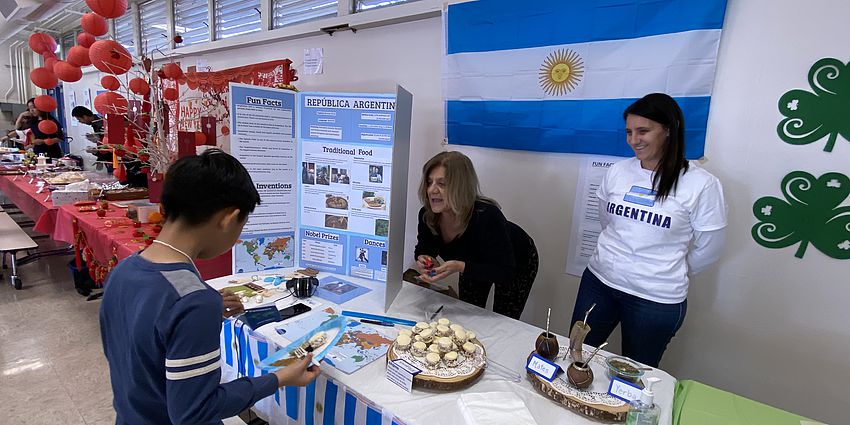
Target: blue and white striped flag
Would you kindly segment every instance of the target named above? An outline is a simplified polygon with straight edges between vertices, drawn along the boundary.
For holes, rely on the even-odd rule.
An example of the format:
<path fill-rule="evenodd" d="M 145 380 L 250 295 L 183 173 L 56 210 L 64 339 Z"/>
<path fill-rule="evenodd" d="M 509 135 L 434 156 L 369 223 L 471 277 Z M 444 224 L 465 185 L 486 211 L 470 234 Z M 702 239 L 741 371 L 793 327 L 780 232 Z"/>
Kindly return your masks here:
<path fill-rule="evenodd" d="M 632 156 L 632 152 L 626 143 L 622 113 L 629 104 L 648 93 L 663 92 L 675 98 L 683 110 L 686 124 L 686 157 L 696 159 L 703 155 L 709 107 L 726 0 L 575 0 L 518 2 L 511 0 L 483 0 L 449 5 L 446 21 L 447 50 L 444 65 L 444 82 L 448 143 L 536 151 L 585 153 Z"/>
<path fill-rule="evenodd" d="M 377 406 L 361 395 L 322 374 L 311 384 L 305 387 L 283 387 L 273 396 L 261 400 L 254 406 L 254 410 L 261 413 L 273 425 L 293 425 L 297 424 L 310 425 L 404 425 L 390 411 Z M 255 377 L 267 373 L 255 365 L 280 348 L 232 319 L 227 319 L 223 321 L 220 339 L 222 351 L 222 374 L 224 383 L 244 376 Z"/>

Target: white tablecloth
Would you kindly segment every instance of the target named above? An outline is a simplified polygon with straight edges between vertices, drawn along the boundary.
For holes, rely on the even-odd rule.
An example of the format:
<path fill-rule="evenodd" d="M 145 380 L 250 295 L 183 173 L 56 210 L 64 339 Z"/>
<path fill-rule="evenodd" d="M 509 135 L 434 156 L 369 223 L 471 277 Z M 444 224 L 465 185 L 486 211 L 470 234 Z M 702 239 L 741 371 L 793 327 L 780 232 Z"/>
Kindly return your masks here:
<path fill-rule="evenodd" d="M 439 392 L 415 389 L 409 394 L 386 379 L 386 363 L 382 358 L 349 375 L 327 365 L 322 366 L 323 374 L 333 382 L 349 389 L 370 406 L 383 412 L 383 424 L 391 424 L 396 417 L 398 423 L 459 425 L 466 424 L 457 402 L 461 393 L 466 394 L 495 392 L 512 393 L 525 404 L 538 424 L 597 424 L 597 422 L 573 412 L 543 395 L 532 387 L 526 376 L 525 362 L 541 329 L 526 323 L 511 319 L 406 282 L 388 312 L 384 313 L 384 289 L 383 284 L 345 276 L 349 281 L 372 288 L 370 292 L 341 305 L 343 309 L 379 314 L 419 321 L 424 321 L 426 308 L 435 305 L 444 305 L 441 315 L 475 332 L 487 351 L 488 362 L 497 363 L 496 367 L 489 368 L 476 383 L 458 392 Z M 660 369 L 652 369 L 644 377 L 657 377 L 662 380 L 655 387 L 655 400 L 662 410 L 661 424 L 671 424 L 675 378 Z M 496 371 L 499 364 L 509 368 L 521 377 L 520 382 L 512 382 Z M 289 342 L 273 332 L 261 328 L 259 333 L 275 344 L 282 346 Z M 251 276 L 247 274 L 219 278 L 207 282 L 217 289 L 226 286 L 228 280 Z M 394 336 L 401 327 L 391 328 L 379 327 Z M 273 409 L 275 405 L 266 401 L 260 410 Z M 568 345 L 568 338 L 558 335 L 560 345 Z M 309 423 L 303 419 L 308 415 L 300 415 L 295 423 Z M 313 423 L 322 424 L 321 418 L 313 418 Z M 608 379 L 604 375 L 595 377 L 597 381 Z M 233 371 L 229 370 L 223 375 L 233 377 Z M 366 417 L 359 413 L 357 424 Z M 336 306 L 323 300 L 324 305 Z M 337 409 L 343 408 L 337 403 Z"/>

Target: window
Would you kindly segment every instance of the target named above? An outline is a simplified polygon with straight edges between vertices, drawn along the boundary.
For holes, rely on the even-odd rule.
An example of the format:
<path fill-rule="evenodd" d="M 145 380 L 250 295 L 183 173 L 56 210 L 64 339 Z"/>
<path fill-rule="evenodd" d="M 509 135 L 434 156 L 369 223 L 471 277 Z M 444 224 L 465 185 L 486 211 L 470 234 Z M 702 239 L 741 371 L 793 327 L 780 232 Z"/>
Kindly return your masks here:
<path fill-rule="evenodd" d="M 231 37 L 260 31 L 262 27 L 262 22 L 259 10 L 260 6 L 260 0 L 216 0 L 215 5 L 215 35 L 216 39 L 225 39 Z"/>
<path fill-rule="evenodd" d="M 122 16 L 114 20 L 115 30 L 115 40 L 125 47 L 131 55 L 136 55 L 133 26 L 133 22 L 135 21 L 130 9 Z"/>
<path fill-rule="evenodd" d="M 181 35 L 183 42 L 176 47 L 186 46 L 209 41 L 209 2 L 206 0 L 174 0 L 174 14 L 175 34 Z"/>
<path fill-rule="evenodd" d="M 57 44 L 57 48 L 55 52 L 59 57 L 63 59 L 67 59 L 67 55 L 70 48 L 76 45 L 76 33 L 74 32 L 62 34 L 60 41 Z"/>
<path fill-rule="evenodd" d="M 359 12 L 391 5 L 413 1 L 411 0 L 355 0 L 355 12 Z"/>
<path fill-rule="evenodd" d="M 141 35 L 142 43 L 142 50 L 148 55 L 152 54 L 156 49 L 163 50 L 170 48 L 170 41 L 168 36 L 166 0 L 152 0 L 139 5 Z"/>
<path fill-rule="evenodd" d="M 324 17 L 333 16 L 337 14 L 338 0 L 273 0 L 272 8 L 273 18 L 273 28 L 278 28 L 293 24 L 307 21 Z"/>

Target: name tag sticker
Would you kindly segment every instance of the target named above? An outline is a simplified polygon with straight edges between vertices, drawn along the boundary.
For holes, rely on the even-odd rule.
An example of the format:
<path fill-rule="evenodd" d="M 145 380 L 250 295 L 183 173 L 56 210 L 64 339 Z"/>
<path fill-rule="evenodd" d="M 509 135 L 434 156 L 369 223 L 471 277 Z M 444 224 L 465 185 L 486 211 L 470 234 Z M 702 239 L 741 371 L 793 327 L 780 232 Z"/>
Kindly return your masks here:
<path fill-rule="evenodd" d="M 613 377 L 609 386 L 608 394 L 619 399 L 629 403 L 640 398 L 642 388 L 634 384 L 618 378 Z"/>
<path fill-rule="evenodd" d="M 637 186 L 632 186 L 630 190 L 624 197 L 624 201 L 636 204 L 650 207 L 654 206 L 655 199 L 656 193 L 654 190 Z"/>
<path fill-rule="evenodd" d="M 534 353 L 529 359 L 526 366 L 526 369 L 536 374 L 546 380 L 550 382 L 553 380 L 561 368 L 560 366 Z"/>

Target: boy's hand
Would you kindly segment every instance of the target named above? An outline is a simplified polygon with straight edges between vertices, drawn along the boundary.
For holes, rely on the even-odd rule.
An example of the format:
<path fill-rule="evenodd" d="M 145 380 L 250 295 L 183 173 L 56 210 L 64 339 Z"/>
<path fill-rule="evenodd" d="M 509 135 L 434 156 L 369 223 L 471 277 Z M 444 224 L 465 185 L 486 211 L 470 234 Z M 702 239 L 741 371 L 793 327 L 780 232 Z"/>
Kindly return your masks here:
<path fill-rule="evenodd" d="M 223 289 L 219 291 L 222 297 L 223 301 L 223 305 L 224 309 L 223 314 L 224 317 L 229 317 L 234 316 L 240 314 L 244 311 L 244 306 L 238 296 L 227 289 Z"/>
<path fill-rule="evenodd" d="M 313 358 L 313 354 L 309 352 L 307 356 L 284 368 L 273 372 L 277 377 L 279 387 L 290 386 L 305 386 L 314 380 L 322 370 L 317 366 L 309 366 Z"/>

